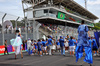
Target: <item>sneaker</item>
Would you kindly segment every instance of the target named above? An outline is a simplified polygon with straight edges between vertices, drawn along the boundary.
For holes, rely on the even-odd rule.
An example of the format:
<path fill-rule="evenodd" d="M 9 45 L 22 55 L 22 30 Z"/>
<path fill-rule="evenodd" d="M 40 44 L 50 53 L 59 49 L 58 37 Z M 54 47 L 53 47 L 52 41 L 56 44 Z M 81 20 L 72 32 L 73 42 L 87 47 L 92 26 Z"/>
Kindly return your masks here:
<path fill-rule="evenodd" d="M 96 55 L 99 56 L 99 54 Z"/>
<path fill-rule="evenodd" d="M 42 56 L 41 54 L 40 56 Z"/>
<path fill-rule="evenodd" d="M 64 51 L 67 52 L 68 52 L 68 50 Z"/>
<path fill-rule="evenodd" d="M 48 55 L 48 53 L 45 54 Z"/>
<path fill-rule="evenodd" d="M 65 56 L 65 54 L 62 55 Z"/>
<path fill-rule="evenodd" d="M 53 54 L 48 54 L 51 56 Z"/>
<path fill-rule="evenodd" d="M 96 56 L 96 54 L 93 54 L 93 56 Z"/>
<path fill-rule="evenodd" d="M 45 55 L 45 53 L 42 54 Z"/>
<path fill-rule="evenodd" d="M 35 54 L 30 54 L 33 55 Z"/>
<path fill-rule="evenodd" d="M 74 57 L 74 55 L 71 56 Z"/>

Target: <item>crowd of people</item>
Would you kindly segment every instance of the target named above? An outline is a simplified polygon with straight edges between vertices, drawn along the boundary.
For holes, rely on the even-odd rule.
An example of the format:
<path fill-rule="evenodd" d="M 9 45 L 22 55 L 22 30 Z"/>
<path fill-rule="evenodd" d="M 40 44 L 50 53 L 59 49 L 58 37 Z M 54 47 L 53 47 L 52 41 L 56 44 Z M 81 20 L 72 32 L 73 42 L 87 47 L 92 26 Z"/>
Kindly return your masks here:
<path fill-rule="evenodd" d="M 27 41 L 23 41 L 23 48 L 26 49 L 24 48 L 28 49 L 25 51 L 27 51 L 29 55 L 33 55 L 37 54 L 41 56 L 44 55 L 53 55 L 55 51 L 56 52 L 60 52 L 62 53 L 60 54 L 65 56 L 65 52 L 69 52 L 71 56 L 74 56 L 75 55 L 75 51 L 77 44 L 78 40 L 77 42 L 77 38 L 76 40 L 75 37 L 70 36 L 69 38 L 69 35 L 65 36 L 67 37 L 60 36 L 60 38 L 56 40 L 54 37 L 50 36 L 49 35 L 47 39 L 38 39 L 37 41 L 35 40 L 31 40 L 29 37 Z M 93 50 L 93 56 L 99 55 L 98 52 L 98 47 L 96 41 L 94 37 L 89 37 L 88 39 L 90 46 Z M 84 49 L 83 50 L 84 52 Z"/>

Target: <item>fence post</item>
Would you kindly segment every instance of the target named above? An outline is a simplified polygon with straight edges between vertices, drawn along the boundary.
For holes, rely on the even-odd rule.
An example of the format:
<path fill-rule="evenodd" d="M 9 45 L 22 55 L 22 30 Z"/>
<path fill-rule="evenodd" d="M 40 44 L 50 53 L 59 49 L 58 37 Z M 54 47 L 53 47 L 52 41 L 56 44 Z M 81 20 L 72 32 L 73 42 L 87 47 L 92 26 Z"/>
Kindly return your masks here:
<path fill-rule="evenodd" d="M 3 25 L 4 19 L 7 14 L 5 13 L 3 17 L 2 18 L 2 34 L 3 44 L 4 46 L 4 26 Z"/>
<path fill-rule="evenodd" d="M 36 32 L 35 34 L 36 28 L 35 30 L 36 26 L 35 28 L 36 24 L 36 22 L 37 21 L 33 20 L 33 39 L 35 39 L 36 34 L 35 36 Z"/>
<path fill-rule="evenodd" d="M 36 37 L 37 41 L 39 38 L 39 27 L 42 25 L 39 23 L 36 28 L 36 35 L 37 33 Z"/>
<path fill-rule="evenodd" d="M 27 39 L 27 18 L 25 18 L 25 29 L 26 41 Z"/>
<path fill-rule="evenodd" d="M 18 29 L 17 26 L 17 22 L 20 17 L 18 17 L 15 22 L 15 26 L 16 30 Z"/>

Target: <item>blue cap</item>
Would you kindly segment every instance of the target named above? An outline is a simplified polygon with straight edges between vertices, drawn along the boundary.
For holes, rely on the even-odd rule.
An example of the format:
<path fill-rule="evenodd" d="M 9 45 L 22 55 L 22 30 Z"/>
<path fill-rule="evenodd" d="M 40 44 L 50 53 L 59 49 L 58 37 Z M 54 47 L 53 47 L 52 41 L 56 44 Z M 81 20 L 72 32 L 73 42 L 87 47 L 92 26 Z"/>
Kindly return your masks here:
<path fill-rule="evenodd" d="M 59 37 L 62 38 L 62 36 Z"/>

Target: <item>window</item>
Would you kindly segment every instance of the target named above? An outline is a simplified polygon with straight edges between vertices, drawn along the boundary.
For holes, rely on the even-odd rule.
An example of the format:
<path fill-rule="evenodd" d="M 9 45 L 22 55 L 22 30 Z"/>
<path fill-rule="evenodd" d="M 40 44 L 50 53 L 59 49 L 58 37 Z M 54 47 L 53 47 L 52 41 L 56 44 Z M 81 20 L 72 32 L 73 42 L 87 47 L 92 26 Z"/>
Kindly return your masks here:
<path fill-rule="evenodd" d="M 46 9 L 45 8 L 44 13 L 48 13 L 48 10 Z"/>

